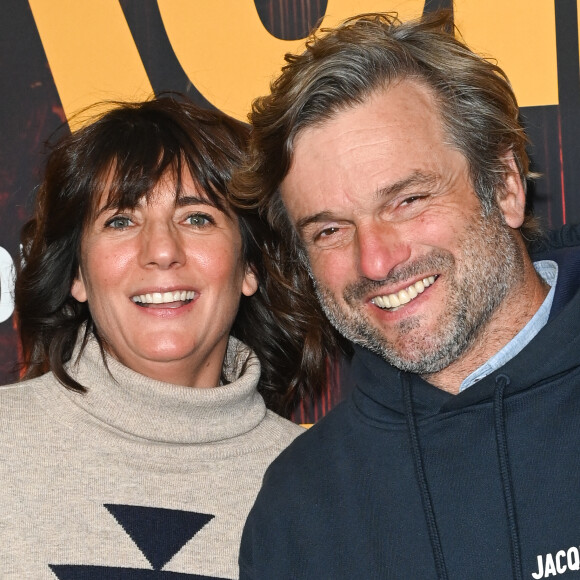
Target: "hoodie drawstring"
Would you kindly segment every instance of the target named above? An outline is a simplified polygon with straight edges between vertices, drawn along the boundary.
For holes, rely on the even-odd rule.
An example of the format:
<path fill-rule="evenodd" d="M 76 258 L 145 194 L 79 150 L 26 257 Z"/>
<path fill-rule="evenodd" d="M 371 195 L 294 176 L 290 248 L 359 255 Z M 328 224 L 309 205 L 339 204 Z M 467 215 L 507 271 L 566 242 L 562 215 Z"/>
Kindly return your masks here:
<path fill-rule="evenodd" d="M 504 392 L 510 381 L 506 375 L 501 374 L 496 377 L 496 386 L 493 404 L 496 439 L 502 486 L 508 522 L 511 556 L 512 573 L 514 580 L 523 580 L 520 543 L 514 497 L 507 442 L 504 406 Z"/>
<path fill-rule="evenodd" d="M 493 404 L 495 432 L 502 487 L 508 523 L 509 533 L 512 574 L 514 580 L 523 580 L 520 542 L 515 505 L 507 441 L 504 402 L 504 395 L 505 389 L 510 383 L 509 377 L 503 374 L 496 377 L 496 385 Z M 447 580 L 448 576 L 435 517 L 432 500 L 424 468 L 412 398 L 412 385 L 405 375 L 401 372 L 401 384 L 405 408 L 405 418 L 410 439 L 416 477 L 419 488 L 431 546 L 436 568 L 438 580 Z"/>
<path fill-rule="evenodd" d="M 415 416 L 413 412 L 411 385 L 410 381 L 401 373 L 401 382 L 405 407 L 405 415 L 407 427 L 410 438 L 415 471 L 417 481 L 420 491 L 423 509 L 427 524 L 429 537 L 435 564 L 438 580 L 447 580 L 448 576 L 435 517 L 432 500 L 425 473 L 419 440 Z"/>

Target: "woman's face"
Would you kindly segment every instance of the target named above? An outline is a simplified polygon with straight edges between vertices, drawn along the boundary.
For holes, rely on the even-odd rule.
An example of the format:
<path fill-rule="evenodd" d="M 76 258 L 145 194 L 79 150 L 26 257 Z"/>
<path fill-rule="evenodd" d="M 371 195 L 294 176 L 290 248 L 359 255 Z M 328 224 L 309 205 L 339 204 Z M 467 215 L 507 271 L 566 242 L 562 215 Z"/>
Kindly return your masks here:
<path fill-rule="evenodd" d="M 158 380 L 195 387 L 212 387 L 218 384 L 230 330 L 236 316 L 241 295 L 251 296 L 257 289 L 257 280 L 252 270 L 243 263 L 241 238 L 237 221 L 210 204 L 204 194 L 197 189 L 190 175 L 183 175 L 181 194 L 176 204 L 175 182 L 171 177 L 161 180 L 147 202 L 144 198 L 135 209 L 124 211 L 104 209 L 105 194 L 94 222 L 85 230 L 81 246 L 80 272 L 70 291 L 79 302 L 87 301 L 94 323 L 110 354 L 132 370 Z"/>

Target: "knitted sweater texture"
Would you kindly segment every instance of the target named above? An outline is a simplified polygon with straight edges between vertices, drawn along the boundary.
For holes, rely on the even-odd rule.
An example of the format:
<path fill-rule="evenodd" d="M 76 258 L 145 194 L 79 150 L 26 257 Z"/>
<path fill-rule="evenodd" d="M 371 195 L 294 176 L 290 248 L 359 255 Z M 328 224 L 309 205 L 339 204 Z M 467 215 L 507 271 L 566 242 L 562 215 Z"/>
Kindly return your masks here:
<path fill-rule="evenodd" d="M 95 339 L 91 339 L 79 360 L 70 366 L 70 373 L 89 390 L 85 395 L 65 389 L 51 373 L 36 379 L 0 388 L 0 466 L 2 515 L 0 519 L 0 575 L 1 579 L 148 578 L 238 578 L 237 557 L 242 527 L 269 464 L 303 429 L 268 411 L 256 389 L 260 372 L 259 362 L 253 353 L 241 375 L 236 353 L 248 354 L 247 347 L 231 338 L 226 359 L 229 384 L 211 389 L 188 388 L 159 382 L 140 375 L 108 357 L 108 372 Z"/>

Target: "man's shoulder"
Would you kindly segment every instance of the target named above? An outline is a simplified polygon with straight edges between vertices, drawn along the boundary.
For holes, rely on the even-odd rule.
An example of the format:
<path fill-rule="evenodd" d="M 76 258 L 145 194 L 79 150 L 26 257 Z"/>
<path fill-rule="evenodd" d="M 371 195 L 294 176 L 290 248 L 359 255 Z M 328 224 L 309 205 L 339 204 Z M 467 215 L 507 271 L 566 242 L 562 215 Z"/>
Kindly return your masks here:
<path fill-rule="evenodd" d="M 560 228 L 551 230 L 546 233 L 540 238 L 532 242 L 530 248 L 530 253 L 533 260 L 549 259 L 553 256 L 563 251 L 570 253 L 575 248 L 580 252 L 580 224 L 566 224 Z"/>
<path fill-rule="evenodd" d="M 336 485 L 341 475 L 352 470 L 345 466 L 344 449 L 348 448 L 349 428 L 344 423 L 348 423 L 348 405 L 343 402 L 336 406 L 323 418 L 293 441 L 272 463 L 266 471 L 260 491 L 248 518 L 242 542 L 241 565 L 251 568 L 254 554 L 259 554 L 262 560 L 268 552 L 267 563 L 275 562 L 278 567 L 281 555 L 271 548 L 276 545 L 293 545 L 297 542 L 301 543 L 317 536 L 326 520 L 320 513 L 330 513 L 336 506 Z M 299 532 L 307 528 L 307 533 Z"/>
<path fill-rule="evenodd" d="M 343 401 L 335 407 L 316 423 L 297 437 L 274 461 L 269 468 L 265 480 L 270 484 L 284 483 L 297 474 L 302 477 L 319 472 L 322 463 L 328 463 L 336 449 L 341 447 L 341 440 L 350 437 L 348 401 Z"/>

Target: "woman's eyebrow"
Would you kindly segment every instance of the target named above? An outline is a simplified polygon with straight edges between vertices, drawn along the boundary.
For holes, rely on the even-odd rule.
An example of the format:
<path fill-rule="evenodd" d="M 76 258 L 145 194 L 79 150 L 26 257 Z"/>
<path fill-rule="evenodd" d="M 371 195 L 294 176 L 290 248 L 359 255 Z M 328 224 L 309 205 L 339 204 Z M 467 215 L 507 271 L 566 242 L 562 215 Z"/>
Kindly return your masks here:
<path fill-rule="evenodd" d="M 213 207 L 217 207 L 215 203 L 210 199 L 206 197 L 201 197 L 194 195 L 186 195 L 177 197 L 176 202 L 176 207 L 183 207 L 189 205 L 207 205 Z"/>
<path fill-rule="evenodd" d="M 180 196 L 176 198 L 176 205 L 181 207 L 186 205 L 207 204 L 208 200 L 198 196 L 190 195 Z"/>

